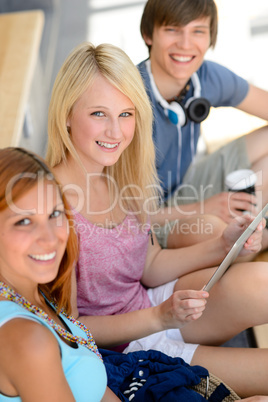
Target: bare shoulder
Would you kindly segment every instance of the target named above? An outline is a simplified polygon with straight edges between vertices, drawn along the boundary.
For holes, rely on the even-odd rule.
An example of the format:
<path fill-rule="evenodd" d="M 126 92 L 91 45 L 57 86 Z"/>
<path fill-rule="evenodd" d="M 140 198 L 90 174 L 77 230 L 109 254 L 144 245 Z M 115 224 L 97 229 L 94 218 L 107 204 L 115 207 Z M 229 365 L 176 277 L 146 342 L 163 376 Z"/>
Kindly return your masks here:
<path fill-rule="evenodd" d="M 6 363 L 16 362 L 16 366 L 23 370 L 23 367 L 34 363 L 41 359 L 48 360 L 52 355 L 55 359 L 55 354 L 60 354 L 58 343 L 56 338 L 50 330 L 36 321 L 23 318 L 14 318 L 3 325 L 0 329 L 0 353 L 1 357 L 0 362 L 0 367 Z M 11 364 L 7 365 L 11 367 Z"/>
<path fill-rule="evenodd" d="M 53 389 L 53 401 L 63 400 L 66 402 L 75 402 L 70 388 L 65 377 L 61 359 L 60 347 L 57 340 L 52 331 L 36 321 L 23 318 L 15 318 L 4 324 L 0 329 L 0 370 L 1 374 L 0 379 L 0 387 L 1 391 L 8 395 L 13 396 L 20 395 L 21 399 L 31 402 L 39 401 L 44 402 L 51 399 L 51 389 Z"/>

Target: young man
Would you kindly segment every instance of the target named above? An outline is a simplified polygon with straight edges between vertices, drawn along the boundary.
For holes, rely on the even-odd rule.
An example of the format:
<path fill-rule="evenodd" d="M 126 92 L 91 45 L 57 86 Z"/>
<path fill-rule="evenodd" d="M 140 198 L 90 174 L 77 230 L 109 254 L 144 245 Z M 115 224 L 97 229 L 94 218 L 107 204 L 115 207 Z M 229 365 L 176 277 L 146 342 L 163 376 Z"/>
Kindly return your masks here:
<path fill-rule="evenodd" d="M 268 202 L 268 175 L 264 174 L 268 166 L 268 127 L 265 126 L 232 142 L 214 153 L 205 157 L 200 161 L 195 162 L 197 144 L 200 133 L 200 123 L 207 117 L 210 107 L 232 106 L 268 121 L 268 92 L 254 86 L 228 69 L 216 63 L 203 60 L 208 49 L 215 46 L 217 35 L 217 9 L 213 0 L 147 0 L 141 20 L 141 34 L 149 50 L 149 58 L 138 65 L 154 110 L 154 141 L 156 149 L 156 159 L 158 174 L 163 186 L 165 206 L 172 204 L 172 208 L 162 208 L 155 221 L 161 224 L 187 216 L 209 213 L 219 218 L 223 225 L 231 220 L 233 216 L 241 214 L 241 210 L 250 210 L 255 212 L 252 206 L 256 201 L 255 197 L 246 193 L 230 194 L 224 191 L 224 179 L 229 172 L 242 168 L 249 168 L 258 173 L 260 186 L 256 188 L 262 191 L 262 204 Z M 158 237 L 163 247 L 177 247 L 179 238 L 177 231 L 169 232 L 171 227 L 170 222 L 162 228 Z"/>

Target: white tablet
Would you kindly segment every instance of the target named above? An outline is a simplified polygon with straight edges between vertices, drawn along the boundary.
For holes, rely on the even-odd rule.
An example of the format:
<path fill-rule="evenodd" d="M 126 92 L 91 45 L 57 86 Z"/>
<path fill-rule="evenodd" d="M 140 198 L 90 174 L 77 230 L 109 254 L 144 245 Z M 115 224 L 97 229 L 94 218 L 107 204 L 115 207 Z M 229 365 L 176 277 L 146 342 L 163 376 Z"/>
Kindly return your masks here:
<path fill-rule="evenodd" d="M 235 260 L 242 249 L 244 245 L 247 240 L 255 230 L 268 210 L 268 204 L 263 208 L 263 209 L 255 218 L 251 223 L 245 230 L 237 240 L 232 247 L 224 259 L 210 279 L 202 290 L 209 291 L 212 287 L 223 275 L 230 266 Z"/>

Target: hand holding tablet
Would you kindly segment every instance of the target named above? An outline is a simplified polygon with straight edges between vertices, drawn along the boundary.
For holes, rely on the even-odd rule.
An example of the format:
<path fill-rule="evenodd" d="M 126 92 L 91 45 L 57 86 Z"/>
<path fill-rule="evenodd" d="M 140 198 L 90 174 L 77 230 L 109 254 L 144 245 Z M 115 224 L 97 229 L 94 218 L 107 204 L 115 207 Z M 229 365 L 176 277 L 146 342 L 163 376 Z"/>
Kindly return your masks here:
<path fill-rule="evenodd" d="M 245 230 L 237 240 L 232 247 L 224 259 L 210 279 L 202 290 L 209 291 L 212 287 L 223 275 L 235 260 L 239 254 L 243 247 L 245 243 L 255 230 L 264 217 L 268 210 L 268 203 Z"/>

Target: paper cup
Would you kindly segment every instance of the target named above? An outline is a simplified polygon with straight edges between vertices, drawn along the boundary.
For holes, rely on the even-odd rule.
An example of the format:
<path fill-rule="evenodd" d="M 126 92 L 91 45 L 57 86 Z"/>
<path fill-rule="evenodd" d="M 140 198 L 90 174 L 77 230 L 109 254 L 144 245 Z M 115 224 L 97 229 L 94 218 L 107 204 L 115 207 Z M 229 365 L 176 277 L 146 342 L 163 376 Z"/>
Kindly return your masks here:
<path fill-rule="evenodd" d="M 225 183 L 226 187 L 228 191 L 239 192 L 246 192 L 251 194 L 255 194 L 255 186 L 257 178 L 256 174 L 251 170 L 247 169 L 241 169 L 232 172 L 226 176 Z"/>

